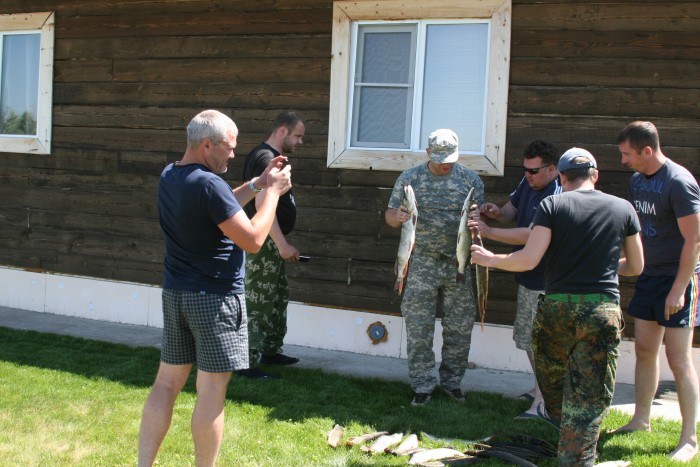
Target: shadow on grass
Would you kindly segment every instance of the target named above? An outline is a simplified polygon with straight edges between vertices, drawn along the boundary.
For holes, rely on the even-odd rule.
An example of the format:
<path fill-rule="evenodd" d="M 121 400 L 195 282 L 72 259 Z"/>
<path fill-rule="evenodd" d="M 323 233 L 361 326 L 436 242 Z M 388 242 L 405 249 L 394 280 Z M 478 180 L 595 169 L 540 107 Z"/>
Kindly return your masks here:
<path fill-rule="evenodd" d="M 529 403 L 504 397 L 499 394 L 471 392 L 466 394 L 466 401 L 461 405 L 436 389 L 430 403 L 423 407 L 411 407 L 410 402 L 413 393 L 408 384 L 378 379 L 357 378 L 308 369 L 299 369 L 292 367 L 267 367 L 267 371 L 278 377 L 270 380 L 251 380 L 233 376 L 227 394 L 229 401 L 235 404 L 249 404 L 266 407 L 270 419 L 295 422 L 313 418 L 327 418 L 343 426 L 355 424 L 393 432 L 427 432 L 439 437 L 475 440 L 497 433 L 524 433 L 544 439 L 556 445 L 557 433 L 549 426 L 536 420 L 514 421 L 512 416 L 527 408 Z M 131 386 L 147 388 L 152 385 L 159 363 L 159 350 L 151 347 L 134 347 L 61 335 L 0 328 L 0 360 L 16 364 L 69 372 L 91 378 L 101 378 Z M 193 372 L 183 391 L 195 392 Z"/>

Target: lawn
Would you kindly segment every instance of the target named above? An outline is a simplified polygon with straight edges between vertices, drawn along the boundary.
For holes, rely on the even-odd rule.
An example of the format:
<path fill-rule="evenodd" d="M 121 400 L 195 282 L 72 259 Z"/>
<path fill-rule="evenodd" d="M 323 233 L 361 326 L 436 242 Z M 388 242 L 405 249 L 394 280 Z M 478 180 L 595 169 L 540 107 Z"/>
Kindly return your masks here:
<path fill-rule="evenodd" d="M 411 433 L 428 433 L 437 437 L 476 440 L 499 432 L 503 436 L 526 434 L 556 444 L 557 432 L 548 425 L 536 420 L 514 421 L 512 416 L 527 408 L 528 403 L 489 393 L 469 393 L 461 405 L 438 393 L 426 407 L 413 408 L 409 403 L 412 391 L 406 383 L 354 378 L 312 370 L 289 367 L 268 369 L 280 378 L 264 381 L 254 381 L 234 377 L 229 386 L 226 405 L 226 428 L 219 460 L 221 466 L 343 466 L 406 465 L 408 458 L 382 454 L 371 455 L 361 451 L 359 446 L 331 449 L 325 440 L 328 432 L 336 423 L 344 427 L 345 437 L 376 431 Z M 0 328 L 0 457 L 5 465 L 98 466 L 135 465 L 140 412 L 157 370 L 159 353 L 155 348 L 138 348 L 65 336 Z M 602 460 L 629 459 L 636 466 L 675 465 L 664 457 L 674 448 L 680 431 L 680 422 L 655 420 L 653 433 L 635 433 L 611 437 L 603 434 L 599 445 Z M 192 377 L 176 403 L 172 426 L 158 456 L 157 464 L 163 466 L 192 465 L 193 451 L 188 422 L 194 403 L 194 381 Z M 614 411 L 605 419 L 604 430 L 622 425 L 630 417 Z M 421 446 L 442 447 L 448 443 L 422 439 Z M 478 465 L 506 465 L 500 460 L 488 459 Z M 554 466 L 553 459 L 537 461 L 540 466 Z M 451 442 L 461 450 L 472 448 L 469 444 Z"/>

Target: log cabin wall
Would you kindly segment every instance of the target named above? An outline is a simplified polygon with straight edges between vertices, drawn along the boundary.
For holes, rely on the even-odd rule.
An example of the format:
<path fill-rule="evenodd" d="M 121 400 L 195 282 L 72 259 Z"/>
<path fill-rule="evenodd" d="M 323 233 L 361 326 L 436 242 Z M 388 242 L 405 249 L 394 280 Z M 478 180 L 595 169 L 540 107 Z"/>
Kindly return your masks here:
<path fill-rule="evenodd" d="M 400 300 L 393 294 L 393 267 L 399 232 L 385 226 L 383 215 L 397 172 L 326 169 L 328 121 L 334 115 L 329 103 L 332 0 L 159 1 L 103 0 L 2 0 L 0 14 L 47 11 L 56 13 L 52 151 L 51 155 L 0 154 L 0 265 L 157 285 L 161 284 L 163 246 L 157 218 L 156 191 L 158 177 L 165 164 L 180 158 L 185 146 L 185 126 L 193 115 L 205 108 L 216 108 L 230 115 L 240 128 L 239 146 L 226 178 L 233 184 L 238 183 L 245 153 L 268 135 L 273 117 L 283 109 L 296 109 L 307 121 L 305 144 L 292 156 L 294 189 L 300 216 L 290 241 L 313 260 L 288 266 L 293 301 L 398 315 Z M 700 175 L 700 41 L 700 3 L 693 1 L 594 1 L 513 0 L 511 57 L 505 177 L 484 177 L 487 200 L 502 204 L 522 176 L 520 151 L 534 138 L 551 139 L 562 151 L 574 145 L 586 147 L 598 158 L 601 173 L 598 189 L 625 197 L 630 172 L 620 166 L 615 138 L 625 124 L 637 118 L 652 120 L 659 129 L 665 154 Z M 513 324 L 516 286 L 510 273 L 492 272 L 487 322 Z M 622 280 L 623 307 L 630 298 L 633 281 Z M 508 248 L 490 245 L 500 252 Z"/>

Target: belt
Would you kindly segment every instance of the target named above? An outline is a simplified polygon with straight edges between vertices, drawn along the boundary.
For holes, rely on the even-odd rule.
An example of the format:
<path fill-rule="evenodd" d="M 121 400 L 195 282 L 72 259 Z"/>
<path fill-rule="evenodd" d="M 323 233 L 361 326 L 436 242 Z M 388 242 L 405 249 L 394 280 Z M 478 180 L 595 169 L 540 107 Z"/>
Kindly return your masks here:
<path fill-rule="evenodd" d="M 570 294 L 562 293 L 560 294 L 546 294 L 545 299 L 559 302 L 576 303 L 589 303 L 610 302 L 614 302 L 615 300 L 605 294 L 596 293 L 588 294 Z"/>

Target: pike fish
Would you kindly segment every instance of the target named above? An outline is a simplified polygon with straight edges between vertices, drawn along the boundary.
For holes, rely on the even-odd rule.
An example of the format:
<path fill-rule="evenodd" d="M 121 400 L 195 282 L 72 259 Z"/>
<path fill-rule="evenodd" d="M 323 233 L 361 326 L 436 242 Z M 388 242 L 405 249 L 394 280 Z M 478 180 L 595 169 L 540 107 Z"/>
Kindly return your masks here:
<path fill-rule="evenodd" d="M 488 291 L 489 272 L 486 266 L 475 265 L 476 275 L 477 300 L 481 318 L 481 327 L 483 333 Z M 472 243 L 479 246 L 484 246 L 478 228 L 472 227 L 471 235 L 472 239 Z"/>
<path fill-rule="evenodd" d="M 380 453 L 384 452 L 392 446 L 400 442 L 403 437 L 403 433 L 397 433 L 389 435 L 383 435 L 378 438 L 369 446 L 362 446 L 361 449 L 365 452 L 376 453 Z"/>
<path fill-rule="evenodd" d="M 400 456 L 411 454 L 417 450 L 419 446 L 418 438 L 416 434 L 409 434 L 396 448 L 389 451 L 391 453 L 395 455 Z"/>
<path fill-rule="evenodd" d="M 361 444 L 367 441 L 373 440 L 389 433 L 385 431 L 381 431 L 379 432 L 374 432 L 356 436 L 349 438 L 346 443 L 348 446 L 352 446 L 356 445 Z"/>
<path fill-rule="evenodd" d="M 404 281 L 408 268 L 409 259 L 415 244 L 415 236 L 418 214 L 414 192 L 410 185 L 404 186 L 404 194 L 403 205 L 406 209 L 410 217 L 407 221 L 402 224 L 400 242 L 395 265 L 396 280 L 394 289 L 399 295 L 403 292 Z"/>
<path fill-rule="evenodd" d="M 471 253 L 470 249 L 472 241 L 472 237 L 468 229 L 469 211 L 473 203 L 474 197 L 474 189 L 472 186 L 463 204 L 458 231 L 456 253 L 457 270 L 456 283 L 465 283 L 465 272 L 469 264 Z"/>
<path fill-rule="evenodd" d="M 329 445 L 333 448 L 337 448 L 341 443 L 344 431 L 342 426 L 335 424 L 334 428 L 327 434 L 327 441 Z"/>
<path fill-rule="evenodd" d="M 408 462 L 408 465 L 421 465 L 425 463 L 444 459 L 465 458 L 469 456 L 460 451 L 449 448 L 437 448 L 435 449 L 430 449 L 418 452 L 412 455 Z"/>

